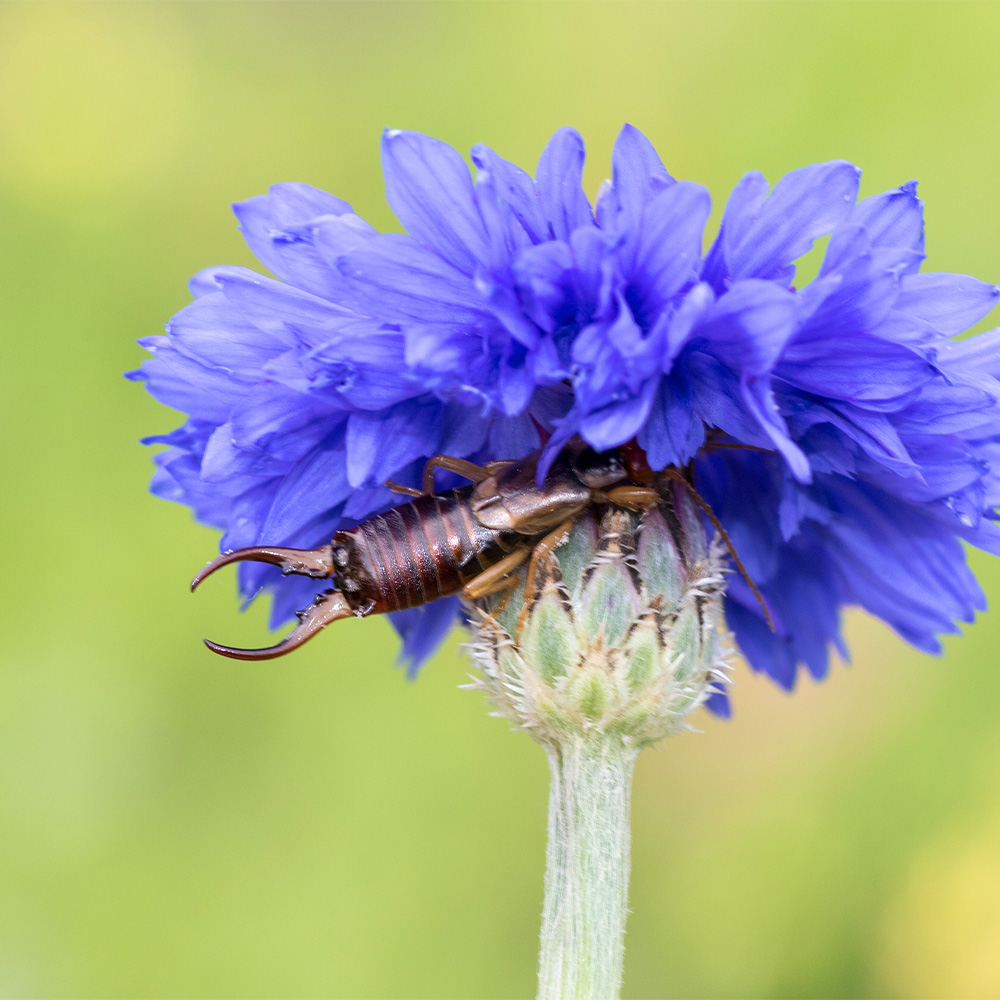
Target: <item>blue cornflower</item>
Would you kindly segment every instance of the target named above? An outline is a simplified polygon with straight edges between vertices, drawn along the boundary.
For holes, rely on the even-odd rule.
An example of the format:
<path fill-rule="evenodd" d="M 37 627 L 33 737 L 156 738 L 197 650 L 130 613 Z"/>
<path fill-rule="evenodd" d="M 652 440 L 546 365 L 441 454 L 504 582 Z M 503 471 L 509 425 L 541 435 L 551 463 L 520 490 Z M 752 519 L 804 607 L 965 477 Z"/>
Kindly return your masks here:
<path fill-rule="evenodd" d="M 1000 554 L 996 507 L 1000 499 L 1000 330 L 952 340 L 994 308 L 999 288 L 964 275 L 919 272 L 924 256 L 922 205 L 913 182 L 858 202 L 859 168 L 840 160 L 790 172 L 772 190 L 759 172 L 746 174 L 730 196 L 717 238 L 702 252 L 711 197 L 702 185 L 673 179 L 641 132 L 626 125 L 614 146 L 611 177 L 591 205 L 582 188 L 584 145 L 575 130 L 559 129 L 543 151 L 533 178 L 482 144 L 472 149 L 475 181 L 458 152 L 431 137 L 391 129 L 382 138 L 388 202 L 407 233 L 379 234 L 340 199 L 305 184 L 281 184 L 234 207 L 247 242 L 274 279 L 240 267 L 209 268 L 190 282 L 196 298 L 169 322 L 166 334 L 141 341 L 154 356 L 136 374 L 157 398 L 189 415 L 182 428 L 146 441 L 170 446 L 156 457 L 153 493 L 191 506 L 198 520 L 223 529 L 223 550 L 264 543 L 310 548 L 402 500 L 383 485 L 389 478 L 416 487 L 425 459 L 440 452 L 480 462 L 524 456 L 548 438 L 538 477 L 566 442 L 578 435 L 600 451 L 638 440 L 653 468 L 688 467 L 773 612 L 774 632 L 744 578 L 729 579 L 726 619 L 750 665 L 790 689 L 801 664 L 816 678 L 826 675 L 831 645 L 844 655 L 841 608 L 860 604 L 922 650 L 939 651 L 938 638 L 985 606 L 983 596 L 965 562 L 962 540 Z M 451 598 L 392 616 L 411 664 L 425 659 L 447 633 L 460 608 Z M 280 577 L 274 567 L 242 564 L 239 583 L 248 600 L 265 587 L 274 592 L 273 625 L 283 623 L 319 589 L 314 580 Z M 823 236 L 830 238 L 817 278 L 794 288 L 795 262 Z M 709 707 L 728 712 L 724 696 L 715 695 Z"/>

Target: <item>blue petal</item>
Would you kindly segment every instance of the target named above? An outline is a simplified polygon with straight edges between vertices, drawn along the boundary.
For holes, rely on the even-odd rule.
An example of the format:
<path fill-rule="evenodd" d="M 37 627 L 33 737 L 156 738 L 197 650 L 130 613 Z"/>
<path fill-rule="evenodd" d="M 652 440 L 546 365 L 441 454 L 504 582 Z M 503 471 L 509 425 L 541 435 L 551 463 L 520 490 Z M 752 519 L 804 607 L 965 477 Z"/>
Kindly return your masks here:
<path fill-rule="evenodd" d="M 261 538 L 272 544 L 288 544 L 294 533 L 345 501 L 351 490 L 347 479 L 345 454 L 342 443 L 340 447 L 321 447 L 302 457 L 284 477 L 275 495 L 261 533 Z"/>
<path fill-rule="evenodd" d="M 920 433 L 932 426 L 939 434 L 959 434 L 973 436 L 972 431 L 981 426 L 991 411 L 995 414 L 998 395 L 996 391 L 988 393 L 979 388 L 958 384 L 948 384 L 942 379 L 929 383 L 923 387 L 919 395 L 907 405 L 903 411 L 893 417 L 893 423 L 900 433 Z M 971 338 L 957 347 L 970 343 L 979 338 Z M 947 368 L 948 376 L 952 377 L 951 369 Z M 957 374 L 952 383 L 959 381 Z"/>
<path fill-rule="evenodd" d="M 802 328 L 799 337 L 818 337 L 873 330 L 886 320 L 896 301 L 900 284 L 900 273 L 894 262 L 884 260 L 882 251 L 871 251 L 866 232 L 858 227 L 842 226 L 832 236 L 819 277 L 799 293 Z"/>
<path fill-rule="evenodd" d="M 814 400 L 808 411 L 788 418 L 789 425 L 800 433 L 814 424 L 828 423 L 860 447 L 868 458 L 902 475 L 918 475 L 894 421 L 883 414 L 863 409 L 848 402 L 826 402 Z"/>
<path fill-rule="evenodd" d="M 570 236 L 570 245 L 575 266 L 576 292 L 579 314 L 578 321 L 581 325 L 597 315 L 606 315 L 611 308 L 614 296 L 613 284 L 616 278 L 612 252 L 613 244 L 607 235 L 594 228 L 586 227 L 577 230 Z"/>
<path fill-rule="evenodd" d="M 799 482 L 808 483 L 812 476 L 812 470 L 809 460 L 798 445 L 790 437 L 787 426 L 775 403 L 773 396 L 768 386 L 757 380 L 741 385 L 741 394 L 743 402 L 747 409 L 756 419 L 774 446 L 788 464 L 790 470 Z"/>
<path fill-rule="evenodd" d="M 764 202 L 758 214 L 739 241 L 726 256 L 728 276 L 733 279 L 760 278 L 783 281 L 791 275 L 790 264 L 811 248 L 814 240 L 830 232 L 849 215 L 854 205 L 860 174 L 859 168 L 845 161 L 833 161 L 802 168 L 784 176 Z"/>
<path fill-rule="evenodd" d="M 651 467 L 657 471 L 669 465 L 683 467 L 694 456 L 705 440 L 705 425 L 694 413 L 691 397 L 691 387 L 687 379 L 671 377 L 662 379 L 652 402 L 647 421 L 638 433 L 638 443 L 644 449 Z"/>
<path fill-rule="evenodd" d="M 489 248 L 479 262 L 475 273 L 478 281 L 485 277 L 506 276 L 512 257 L 520 250 L 532 245 L 531 240 L 507 204 L 497 186 L 497 180 L 489 170 L 479 169 L 475 184 L 475 198 L 489 242 Z"/>
<path fill-rule="evenodd" d="M 582 189 L 582 176 L 584 160 L 584 144 L 578 132 L 564 126 L 552 136 L 541 156 L 536 169 L 535 182 L 542 213 L 548 224 L 551 237 L 566 241 L 577 227 L 594 224 L 590 205 Z"/>
<path fill-rule="evenodd" d="M 383 133 L 382 158 L 388 203 L 407 232 L 465 274 L 471 276 L 489 249 L 489 240 L 475 200 L 470 172 L 460 154 L 443 142 L 415 132 L 389 129 Z"/>
<path fill-rule="evenodd" d="M 645 424 L 651 408 L 658 384 L 657 380 L 651 378 L 632 394 L 586 413 L 581 419 L 580 432 L 584 439 L 598 451 L 604 451 L 621 445 L 633 438 Z"/>
<path fill-rule="evenodd" d="M 488 147 L 479 143 L 471 151 L 472 160 L 482 173 L 487 173 L 491 178 L 497 198 L 507 206 L 530 242 L 537 243 L 548 238 L 548 226 L 540 207 L 532 179 L 525 171 L 501 157 Z"/>
<path fill-rule="evenodd" d="M 928 323 L 943 334 L 950 336 L 964 331 L 988 314 L 995 306 L 1000 295 L 1000 286 L 990 284 L 962 274 L 928 272 L 909 276 L 903 280 L 895 309 Z"/>
<path fill-rule="evenodd" d="M 717 717 L 724 719 L 730 719 L 732 716 L 732 709 L 729 697 L 727 693 L 724 689 L 718 688 L 711 693 L 705 702 L 705 708 Z"/>
<path fill-rule="evenodd" d="M 783 478 L 783 469 L 777 456 L 739 450 L 723 450 L 704 453 L 697 459 L 696 476 L 699 489 L 722 523 L 749 573 L 758 583 L 763 584 L 775 576 L 781 552 L 782 540 L 778 515 L 778 507 Z M 756 607 L 752 594 L 747 606 Z"/>
<path fill-rule="evenodd" d="M 529 414 L 524 413 L 517 417 L 494 420 L 490 425 L 488 450 L 491 455 L 506 458 L 520 458 L 539 447 L 540 439 L 534 423 Z"/>
<path fill-rule="evenodd" d="M 620 303 L 617 315 L 590 325 L 581 332 L 573 343 L 573 360 L 581 368 L 575 383 L 576 397 L 587 410 L 604 402 L 613 402 L 614 393 L 622 386 L 634 391 L 647 379 L 659 371 L 662 354 L 662 345 L 657 337 L 646 334 L 638 324 L 625 303 Z"/>
<path fill-rule="evenodd" d="M 533 247 L 520 254 L 514 263 L 512 271 L 516 284 L 520 307 L 534 326 L 523 333 L 508 321 L 508 328 L 525 343 L 532 344 L 537 340 L 539 329 L 549 332 L 573 320 L 576 310 L 574 262 L 570 244 L 560 241 L 549 241 Z"/>
<path fill-rule="evenodd" d="M 840 575 L 850 589 L 853 600 L 887 622 L 912 643 L 931 653 L 940 649 L 936 633 L 956 632 L 955 619 L 971 621 L 976 610 L 984 607 L 984 598 L 965 562 L 962 546 L 953 533 L 919 508 L 900 502 L 883 492 L 841 480 L 827 483 L 825 488 L 838 515 L 829 525 L 838 543 L 828 548 Z"/>
<path fill-rule="evenodd" d="M 831 235 L 818 276 L 819 279 L 847 270 L 861 258 L 870 259 L 872 254 L 872 241 L 869 233 L 860 225 L 846 223 L 837 227 Z M 828 282 L 814 280 L 801 291 L 803 295 L 816 294 L 815 288 L 818 284 L 824 290 L 837 286 Z"/>
<path fill-rule="evenodd" d="M 200 477 L 203 482 L 211 484 L 222 494 L 234 496 L 258 484 L 261 480 L 281 475 L 287 471 L 287 464 L 259 449 L 244 449 L 237 446 L 234 440 L 232 424 L 226 423 L 216 428 L 206 443 L 200 467 Z"/>
<path fill-rule="evenodd" d="M 354 284 L 353 307 L 387 321 L 414 319 L 424 322 L 476 322 L 487 304 L 475 283 L 440 257 L 424 248 L 406 235 L 386 234 L 370 239 L 362 250 L 346 254 L 338 260 L 339 271 Z"/>
<path fill-rule="evenodd" d="M 384 485 L 372 485 L 353 489 L 344 505 L 342 515 L 345 522 L 360 523 L 405 502 L 400 496 Z M 419 486 L 422 472 L 426 462 L 420 459 L 397 471 L 394 476 L 400 481 L 407 481 L 407 485 Z"/>
<path fill-rule="evenodd" d="M 405 343 L 405 363 L 415 375 L 423 378 L 427 387 L 460 385 L 469 386 L 481 386 L 486 383 L 492 368 L 490 356 L 478 331 L 461 324 L 436 324 L 406 323 L 404 327 Z"/>
<path fill-rule="evenodd" d="M 690 289 L 672 313 L 666 311 L 657 326 L 665 325 L 663 370 L 669 370 L 673 361 L 690 338 L 704 322 L 715 302 L 715 297 L 710 285 L 705 282 L 699 282 Z"/>
<path fill-rule="evenodd" d="M 343 423 L 345 416 L 335 401 L 326 400 L 313 394 L 300 392 L 275 383 L 264 382 L 252 388 L 245 387 L 232 413 L 233 438 L 238 447 L 265 449 L 278 460 L 295 460 Z"/>
<path fill-rule="evenodd" d="M 917 181 L 910 181 L 900 187 L 862 200 L 856 205 L 848 222 L 864 227 L 874 247 L 887 247 L 908 249 L 915 252 L 916 256 L 906 269 L 908 273 L 916 271 L 924 253 L 924 235 L 923 202 L 916 195 Z"/>
<path fill-rule="evenodd" d="M 612 185 L 602 196 L 598 203 L 598 217 L 602 228 L 638 229 L 638 222 L 647 203 L 674 182 L 649 140 L 634 126 L 626 123 L 618 134 L 612 153 Z"/>
<path fill-rule="evenodd" d="M 935 375 L 935 369 L 920 355 L 907 347 L 862 334 L 851 332 L 845 335 L 796 341 L 787 348 L 775 372 L 783 379 L 813 394 L 863 403 L 869 401 L 888 400 L 915 392 Z"/>
<path fill-rule="evenodd" d="M 347 474 L 351 486 L 380 485 L 405 465 L 418 458 L 429 457 L 437 452 L 441 426 L 441 405 L 435 400 L 409 400 L 383 412 L 360 411 L 350 415 L 347 427 Z"/>
<path fill-rule="evenodd" d="M 167 325 L 170 346 L 210 368 L 255 382 L 263 365 L 295 344 L 295 337 L 284 327 L 265 331 L 252 323 L 222 294 L 217 292 L 195 300 L 174 316 Z"/>
<path fill-rule="evenodd" d="M 299 183 L 281 183 L 270 186 L 268 195 L 259 195 L 234 205 L 233 210 L 238 219 L 245 239 L 257 258 L 275 274 L 291 283 L 321 294 L 325 284 L 325 264 L 308 245 L 302 246 L 301 227 L 323 216 L 339 216 L 352 210 L 346 202 L 310 185 Z"/>
<path fill-rule="evenodd" d="M 882 486 L 899 498 L 914 503 L 929 503 L 936 500 L 948 498 L 953 507 L 960 502 L 965 492 L 976 496 L 979 502 L 974 505 L 967 516 L 967 520 L 977 521 L 983 509 L 981 482 L 985 470 L 984 465 L 969 445 L 954 436 L 926 433 L 907 435 L 906 442 L 908 453 L 919 469 L 919 476 L 899 477 L 882 471 L 882 475 L 867 474 L 868 480 Z"/>
<path fill-rule="evenodd" d="M 706 258 L 702 273 L 703 280 L 709 283 L 718 292 L 724 291 L 733 277 L 731 262 L 737 250 L 759 214 L 769 188 L 768 182 L 759 171 L 750 171 L 740 180 L 728 198 L 718 235 Z"/>
<path fill-rule="evenodd" d="M 689 344 L 702 343 L 721 361 L 738 371 L 752 375 L 761 375 L 771 370 L 795 329 L 795 298 L 788 291 L 769 282 L 747 279 L 735 285 L 709 309 L 703 321 L 689 339 Z"/>
<path fill-rule="evenodd" d="M 774 400 L 769 379 L 745 374 L 738 376 L 722 363 L 697 352 L 685 360 L 685 374 L 693 383 L 696 409 L 705 424 L 719 428 L 740 443 L 779 451 L 799 481 L 808 482 L 811 477 L 811 466 L 800 448 L 791 438 L 784 419 Z"/>
<path fill-rule="evenodd" d="M 299 325 L 319 329 L 334 328 L 337 324 L 354 317 L 350 312 L 321 298 L 287 284 L 248 271 L 220 276 L 216 279 L 226 298 L 250 323 L 284 341 L 289 341 L 289 331 Z"/>
<path fill-rule="evenodd" d="M 413 677 L 447 637 L 459 620 L 460 606 L 457 598 L 452 597 L 436 601 L 431 604 L 389 614 L 390 619 L 403 641 L 399 659 L 406 667 L 408 676 Z"/>
<path fill-rule="evenodd" d="M 771 631 L 764 620 L 754 597 L 743 580 L 734 581 L 725 604 L 727 624 L 733 629 L 742 651 L 753 669 L 765 673 L 788 691 L 795 687 L 798 663 L 804 664 L 815 679 L 823 679 L 829 671 L 829 646 L 842 647 L 839 606 L 844 600 L 830 574 L 821 548 L 795 550 L 790 548 L 785 554 L 781 567 L 771 583 L 761 588 L 772 615 L 778 624 L 777 632 Z"/>
<path fill-rule="evenodd" d="M 504 413 L 510 416 L 516 416 L 521 414 L 529 404 L 535 387 L 533 375 L 522 358 L 522 363 L 518 365 L 512 364 L 509 360 L 501 366 L 499 383 L 500 393 L 499 401 Z"/>
<path fill-rule="evenodd" d="M 231 274 L 252 273 L 248 268 L 236 266 L 216 266 L 202 269 L 189 279 L 188 284 L 189 291 L 196 297 L 202 297 L 219 292 L 221 287 L 217 279 Z"/>
<path fill-rule="evenodd" d="M 474 409 L 455 401 L 444 403 L 442 411 L 440 436 L 437 446 L 437 452 L 456 457 L 468 457 L 482 448 L 491 430 L 491 424 L 508 422 L 501 420 L 492 420 L 482 413 L 482 408 Z M 521 424 L 520 419 L 515 418 L 510 422 L 517 426 Z M 520 457 L 516 456 L 504 455 L 504 457 Z"/>
<path fill-rule="evenodd" d="M 995 379 L 1000 378 L 1000 327 L 960 341 L 950 341 L 941 345 L 938 352 L 938 358 L 942 363 L 960 370 L 969 369 L 987 374 Z"/>
<path fill-rule="evenodd" d="M 539 304 L 533 301 L 533 296 L 529 288 L 525 294 L 507 282 L 496 281 L 484 275 L 479 275 L 476 283 L 491 313 L 510 335 L 524 346 L 530 348 L 536 347 L 544 331 L 535 322 L 535 315 L 548 328 L 550 320 L 544 308 L 539 308 Z M 562 244 L 552 242 L 541 245 L 545 247 L 561 246 Z"/>
<path fill-rule="evenodd" d="M 160 338 L 164 343 L 156 349 L 156 357 L 143 363 L 141 372 L 148 391 L 159 401 L 196 419 L 218 424 L 227 422 L 235 406 L 245 398 L 248 384 L 183 356 L 167 342 L 167 338 Z"/>
<path fill-rule="evenodd" d="M 404 399 L 423 394 L 426 390 L 422 382 L 405 368 L 405 339 L 402 333 L 378 328 L 373 321 L 360 321 L 345 326 L 319 342 L 303 359 L 309 365 L 312 388 L 328 393 L 335 392 L 345 403 L 367 410 L 380 410 Z"/>
<path fill-rule="evenodd" d="M 634 258 L 630 261 L 623 261 L 623 269 L 635 290 L 636 312 L 649 315 L 662 308 L 686 285 L 697 277 L 696 267 L 700 260 L 703 230 L 711 209 L 711 199 L 706 189 L 699 185 L 684 181 L 673 185 L 649 203 L 643 216 L 641 234 L 634 247 Z"/>
<path fill-rule="evenodd" d="M 725 615 L 727 626 L 732 630 L 740 651 L 754 671 L 765 673 L 780 686 L 789 691 L 794 688 L 796 677 L 796 663 L 794 650 L 786 637 L 773 634 L 760 614 L 734 599 L 730 592 L 725 601 Z"/>
<path fill-rule="evenodd" d="M 346 214 L 336 217 L 326 217 L 312 224 L 311 229 L 311 237 L 318 253 L 333 266 L 341 255 L 365 248 L 370 239 L 378 234 L 369 224 L 355 214 Z"/>
<path fill-rule="evenodd" d="M 615 184 L 621 188 L 623 201 L 628 203 L 628 197 L 623 193 L 627 190 L 633 193 L 633 203 L 639 208 L 644 197 L 656 193 L 664 187 L 673 183 L 673 179 L 666 169 L 652 144 L 638 128 L 626 122 L 617 136 L 612 153 L 612 162 Z"/>

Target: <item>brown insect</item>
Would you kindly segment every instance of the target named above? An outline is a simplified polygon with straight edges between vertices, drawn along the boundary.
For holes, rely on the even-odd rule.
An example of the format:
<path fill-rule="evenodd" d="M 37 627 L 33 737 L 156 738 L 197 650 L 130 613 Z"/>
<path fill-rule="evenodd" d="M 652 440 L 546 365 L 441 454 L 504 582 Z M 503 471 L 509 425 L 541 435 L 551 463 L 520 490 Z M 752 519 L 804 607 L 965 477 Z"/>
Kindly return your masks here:
<path fill-rule="evenodd" d="M 191 583 L 192 590 L 216 570 L 230 563 L 251 560 L 277 565 L 283 572 L 321 579 L 336 577 L 337 587 L 322 592 L 308 608 L 298 613 L 299 623 L 279 644 L 259 649 L 239 649 L 204 640 L 212 651 L 236 659 L 254 660 L 278 657 L 298 648 L 332 622 L 352 616 L 362 617 L 410 608 L 458 593 L 469 601 L 516 588 L 515 572 L 528 562 L 526 592 L 531 592 L 538 562 L 566 540 L 578 516 L 592 504 L 613 504 L 639 512 L 665 503 L 642 453 L 635 445 L 602 454 L 576 440 L 557 457 L 540 489 L 535 482 L 540 449 L 520 460 L 479 464 L 440 454 L 430 459 L 424 471 L 422 491 L 390 483 L 393 490 L 414 498 L 349 530 L 338 531 L 329 544 L 310 550 L 257 546 L 227 552 L 206 565 Z M 714 514 L 681 471 L 667 468 L 659 478 L 680 482 L 693 496 L 721 534 L 742 573 L 747 575 Z M 434 493 L 435 469 L 446 469 L 469 479 L 472 485 L 441 494 Z"/>

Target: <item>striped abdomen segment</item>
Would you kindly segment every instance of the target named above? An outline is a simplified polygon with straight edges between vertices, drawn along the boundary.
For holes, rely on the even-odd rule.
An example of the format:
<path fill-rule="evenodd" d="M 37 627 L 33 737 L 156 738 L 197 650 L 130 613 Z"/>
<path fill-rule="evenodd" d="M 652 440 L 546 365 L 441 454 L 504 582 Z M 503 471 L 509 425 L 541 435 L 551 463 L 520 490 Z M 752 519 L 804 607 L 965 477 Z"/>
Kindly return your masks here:
<path fill-rule="evenodd" d="M 478 523 L 468 507 L 472 486 L 444 494 L 419 497 L 371 519 L 353 529 L 337 532 L 332 542 L 337 575 L 337 587 L 356 611 L 366 614 L 378 614 L 417 606 L 455 593 L 484 570 L 492 566 L 525 539 L 516 532 L 489 530 Z"/>

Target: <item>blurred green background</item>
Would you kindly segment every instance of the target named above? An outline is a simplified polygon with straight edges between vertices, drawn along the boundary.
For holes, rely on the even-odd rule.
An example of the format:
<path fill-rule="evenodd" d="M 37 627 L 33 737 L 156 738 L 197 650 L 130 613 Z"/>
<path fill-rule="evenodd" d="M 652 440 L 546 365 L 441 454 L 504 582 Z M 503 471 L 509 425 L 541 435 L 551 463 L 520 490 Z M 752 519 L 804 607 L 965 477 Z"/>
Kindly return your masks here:
<path fill-rule="evenodd" d="M 929 267 L 1000 279 L 1000 77 L 995 70 L 1000 5 L 967 3 L 547 3 L 6 3 L 0 6 L 0 372 L 4 639 L 0 669 L 0 995 L 11 997 L 509 997 L 533 993 L 548 774 L 540 749 L 485 714 L 480 694 L 456 690 L 468 669 L 455 639 L 412 684 L 392 665 L 396 640 L 385 621 L 347 622 L 288 660 L 249 666 L 210 656 L 200 636 L 248 644 L 265 638 L 262 607 L 238 619 L 230 579 L 190 597 L 185 584 L 217 544 L 184 510 L 146 495 L 151 455 L 134 442 L 179 420 L 119 375 L 142 359 L 133 338 L 153 332 L 187 300 L 186 277 L 212 263 L 252 263 L 227 207 L 279 180 L 305 180 L 344 196 L 373 224 L 392 228 L 377 161 L 383 126 L 419 128 L 464 149 L 480 139 L 529 169 L 554 128 L 573 123 L 589 141 L 588 190 L 597 190 L 619 125 L 631 120 L 653 139 L 673 173 L 708 183 L 719 202 L 744 170 L 760 167 L 771 179 L 806 162 L 845 156 L 864 166 L 864 194 L 919 177 L 928 206 Z M 627 997 L 995 997 L 1000 995 L 1000 617 L 994 613 L 948 643 L 944 659 L 923 658 L 869 619 L 849 619 L 855 663 L 789 697 L 738 667 L 734 721 L 697 720 L 703 732 L 677 738 L 640 760 L 634 802 L 634 870 L 625 991 Z M 1000 596 L 1000 564 L 975 555 L 986 588 Z"/>

